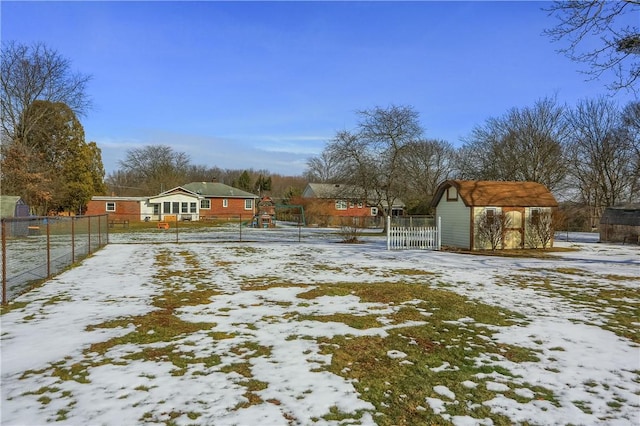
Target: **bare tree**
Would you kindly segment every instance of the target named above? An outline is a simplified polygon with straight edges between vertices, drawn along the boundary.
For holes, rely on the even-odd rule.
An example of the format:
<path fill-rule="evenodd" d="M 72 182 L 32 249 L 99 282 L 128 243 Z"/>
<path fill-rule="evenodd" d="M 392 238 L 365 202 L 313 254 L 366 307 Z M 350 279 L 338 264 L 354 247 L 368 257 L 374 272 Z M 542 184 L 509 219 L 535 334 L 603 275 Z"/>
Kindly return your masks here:
<path fill-rule="evenodd" d="M 631 153 L 630 178 L 631 182 L 629 190 L 629 202 L 633 202 L 640 203 L 640 102 L 631 102 L 624 108 L 622 117 L 624 129 L 630 142 Z"/>
<path fill-rule="evenodd" d="M 525 237 L 528 246 L 534 248 L 540 247 L 545 248 L 550 245 L 552 239 L 555 233 L 556 223 L 558 219 L 554 215 L 553 211 L 544 210 L 540 211 L 536 211 L 528 218 L 527 223 Z"/>
<path fill-rule="evenodd" d="M 563 117 L 564 108 L 558 106 L 554 98 L 543 98 L 535 103 L 533 107 L 514 108 L 502 117 L 488 119 L 484 125 L 475 127 L 459 152 L 458 173 L 462 178 L 480 180 L 525 181 L 539 182 L 551 190 L 556 190 L 562 187 L 566 174 L 564 147 L 566 136 L 566 124 Z"/>
<path fill-rule="evenodd" d="M 402 156 L 402 166 L 405 184 L 405 191 L 401 195 L 411 210 L 422 214 L 427 213 L 429 204 L 439 184 L 452 176 L 455 168 L 456 151 L 451 144 L 443 140 L 428 139 L 408 142 Z"/>
<path fill-rule="evenodd" d="M 494 251 L 503 246 L 507 230 L 511 225 L 511 220 L 509 215 L 502 213 L 495 212 L 494 210 L 487 210 L 476 217 L 475 230 L 475 235 L 479 244 L 476 246 L 483 247 L 489 246 Z"/>
<path fill-rule="evenodd" d="M 307 161 L 307 169 L 305 173 L 305 177 L 309 182 L 322 183 L 328 183 L 339 180 L 338 158 L 334 158 L 331 151 L 324 149 L 319 156 L 310 158 Z"/>
<path fill-rule="evenodd" d="M 27 139 L 30 133 L 41 120 L 45 119 L 46 109 L 41 109 L 36 113 L 27 114 L 32 104 L 37 100 L 65 104 L 78 116 L 82 116 L 90 106 L 90 101 L 86 93 L 86 87 L 91 78 L 90 76 L 72 72 L 70 61 L 51 48 L 42 43 L 30 45 L 10 41 L 2 44 L 0 72 L 0 92 L 1 126 L 3 142 Z"/>
<path fill-rule="evenodd" d="M 567 121 L 571 129 L 569 147 L 570 172 L 582 200 L 590 209 L 592 227 L 595 227 L 604 208 L 627 200 L 634 195 L 629 193 L 634 177 L 634 145 L 627 132 L 624 131 L 621 113 L 614 102 L 601 98 L 582 101 L 568 114 Z"/>
<path fill-rule="evenodd" d="M 377 107 L 367 110 L 358 111 L 360 118 L 356 132 L 340 131 L 329 148 L 333 155 L 341 160 L 340 173 L 348 183 L 362 188 L 364 197 L 387 214 L 391 214 L 391 209 L 398 196 L 404 189 L 402 156 L 409 143 L 417 140 L 423 131 L 418 121 L 418 114 L 411 106 L 392 106 L 385 108 Z"/>
<path fill-rule="evenodd" d="M 556 1 L 546 10 L 558 19 L 558 24 L 544 32 L 554 41 L 566 41 L 568 45 L 558 50 L 573 61 L 586 64 L 589 68 L 583 72 L 596 80 L 611 70 L 614 74 L 614 78 L 608 86 L 613 91 L 627 89 L 633 92 L 637 92 L 637 83 L 640 76 L 640 63 L 638 59 L 640 52 L 640 33 L 638 26 L 640 11 L 640 1 L 634 0 L 611 1 L 603 0 L 588 0 L 584 1 Z"/>
<path fill-rule="evenodd" d="M 184 153 L 175 151 L 170 147 L 166 145 L 150 145 L 144 147 L 131 149 L 127 151 L 125 159 L 120 161 L 121 171 L 133 177 L 133 181 L 131 186 L 140 187 L 145 195 L 157 194 L 160 191 L 167 190 L 185 183 L 186 177 L 190 167 L 190 161 L 188 155 Z"/>

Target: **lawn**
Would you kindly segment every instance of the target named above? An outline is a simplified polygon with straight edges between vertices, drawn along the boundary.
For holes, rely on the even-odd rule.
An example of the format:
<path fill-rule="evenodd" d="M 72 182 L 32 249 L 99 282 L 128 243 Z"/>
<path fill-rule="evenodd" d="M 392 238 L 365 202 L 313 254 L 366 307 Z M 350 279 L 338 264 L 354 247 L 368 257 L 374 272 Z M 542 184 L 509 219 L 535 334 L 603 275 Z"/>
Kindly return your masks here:
<path fill-rule="evenodd" d="M 2 314 L 2 425 L 57 423 L 63 424 L 272 425 L 571 424 L 637 424 L 640 407 L 640 251 L 638 247 L 597 244 L 592 242 L 557 243 L 566 250 L 539 257 L 507 257 L 421 251 L 386 251 L 383 239 L 364 237 L 364 244 L 348 245 L 320 238 L 304 242 L 243 242 L 111 244 L 73 268 L 17 299 Z"/>

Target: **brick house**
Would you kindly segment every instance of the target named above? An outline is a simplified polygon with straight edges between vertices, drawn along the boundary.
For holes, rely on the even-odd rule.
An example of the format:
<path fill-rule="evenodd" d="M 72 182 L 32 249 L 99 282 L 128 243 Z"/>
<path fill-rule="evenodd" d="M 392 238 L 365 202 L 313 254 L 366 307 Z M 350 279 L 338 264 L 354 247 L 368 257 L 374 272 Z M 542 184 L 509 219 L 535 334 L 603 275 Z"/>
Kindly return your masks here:
<path fill-rule="evenodd" d="M 87 205 L 86 215 L 109 214 L 110 220 L 151 221 L 198 220 L 212 218 L 225 218 L 241 216 L 252 217 L 256 211 L 258 197 L 247 192 L 216 182 L 195 182 L 165 191 L 155 196 L 141 197 L 94 196 Z"/>
<path fill-rule="evenodd" d="M 338 223 L 343 217 L 368 219 L 371 222 L 377 218 L 383 216 L 384 212 L 380 211 L 377 205 L 366 198 L 362 189 L 351 185 L 335 184 L 309 183 L 303 192 L 299 202 L 305 207 L 305 212 L 309 219 L 329 224 Z M 391 209 L 391 215 L 402 215 L 404 210 L 404 203 L 400 200 L 396 200 Z"/>

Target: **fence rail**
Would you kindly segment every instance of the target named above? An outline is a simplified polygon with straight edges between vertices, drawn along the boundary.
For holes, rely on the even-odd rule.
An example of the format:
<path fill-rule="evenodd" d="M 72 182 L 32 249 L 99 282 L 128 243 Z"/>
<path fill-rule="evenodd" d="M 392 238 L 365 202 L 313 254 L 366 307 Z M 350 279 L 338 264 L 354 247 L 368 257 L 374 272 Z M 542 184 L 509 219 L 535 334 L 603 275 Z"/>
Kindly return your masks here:
<path fill-rule="evenodd" d="M 437 226 L 411 226 L 412 222 L 408 220 L 402 224 L 394 223 L 393 225 L 390 216 L 387 219 L 387 247 L 389 250 L 412 249 L 417 249 L 440 250 L 441 246 L 440 225 L 440 220 L 439 218 Z"/>
<path fill-rule="evenodd" d="M 104 215 L 71 217 L 59 216 L 12 218 L 3 218 L 0 222 L 1 245 L 2 293 L 2 305 L 6 303 L 28 288 L 31 283 L 51 277 L 107 244 L 108 240 L 108 216 Z"/>

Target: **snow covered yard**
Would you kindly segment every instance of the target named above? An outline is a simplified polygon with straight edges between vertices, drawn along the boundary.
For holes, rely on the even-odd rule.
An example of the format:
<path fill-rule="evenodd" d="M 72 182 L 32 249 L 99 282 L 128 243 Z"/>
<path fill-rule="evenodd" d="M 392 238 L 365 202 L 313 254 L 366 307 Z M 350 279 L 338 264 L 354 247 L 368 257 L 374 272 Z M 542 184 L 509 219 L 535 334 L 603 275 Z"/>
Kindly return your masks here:
<path fill-rule="evenodd" d="M 449 424 L 638 424 L 640 417 L 640 252 L 637 247 L 598 244 L 588 241 L 556 243 L 576 250 L 556 253 L 554 258 L 504 257 L 418 251 L 387 251 L 381 238 L 359 245 L 337 244 L 320 239 L 306 242 L 111 244 L 77 266 L 18 299 L 1 315 L 2 399 L 0 422 L 4 425 L 31 425 L 52 422 L 81 425 L 186 424 L 228 425 Z"/>

